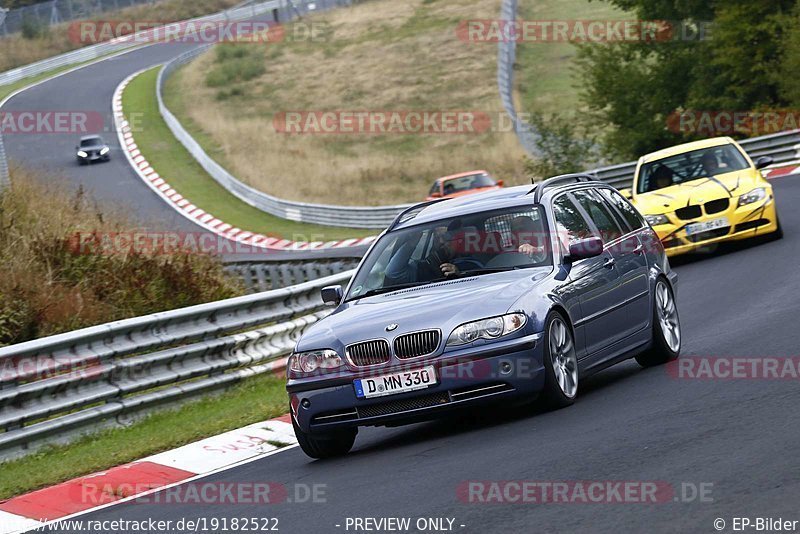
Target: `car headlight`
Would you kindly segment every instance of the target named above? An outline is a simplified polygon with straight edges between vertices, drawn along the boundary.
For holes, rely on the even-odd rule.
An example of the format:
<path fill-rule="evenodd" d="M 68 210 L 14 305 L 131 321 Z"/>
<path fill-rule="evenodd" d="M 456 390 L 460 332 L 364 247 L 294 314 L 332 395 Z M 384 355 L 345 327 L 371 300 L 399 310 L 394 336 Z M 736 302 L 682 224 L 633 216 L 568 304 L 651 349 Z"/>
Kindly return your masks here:
<path fill-rule="evenodd" d="M 110 148 L 109 147 L 105 147 L 100 151 L 100 155 L 104 155 L 108 153 L 110 150 Z"/>
<path fill-rule="evenodd" d="M 666 215 L 661 214 L 659 215 L 646 215 L 645 218 L 651 226 L 656 226 L 660 225 L 669 224 L 670 222 Z"/>
<path fill-rule="evenodd" d="M 338 368 L 344 365 L 342 358 L 333 350 L 326 349 L 292 354 L 289 359 L 288 366 L 291 372 L 307 374 L 320 370 L 329 370 Z"/>
<path fill-rule="evenodd" d="M 78 151 L 77 155 L 82 158 L 84 158 L 88 157 L 88 154 L 84 151 Z"/>
<path fill-rule="evenodd" d="M 525 315 L 521 313 L 513 313 L 502 316 L 490 318 L 463 324 L 454 329 L 450 335 L 447 342 L 447 346 L 457 346 L 469 344 L 479 339 L 493 340 L 520 330 L 525 325 L 527 319 Z"/>
<path fill-rule="evenodd" d="M 767 197 L 767 192 L 765 188 L 757 188 L 739 197 L 738 207 L 739 207 L 757 202 L 763 200 Z"/>

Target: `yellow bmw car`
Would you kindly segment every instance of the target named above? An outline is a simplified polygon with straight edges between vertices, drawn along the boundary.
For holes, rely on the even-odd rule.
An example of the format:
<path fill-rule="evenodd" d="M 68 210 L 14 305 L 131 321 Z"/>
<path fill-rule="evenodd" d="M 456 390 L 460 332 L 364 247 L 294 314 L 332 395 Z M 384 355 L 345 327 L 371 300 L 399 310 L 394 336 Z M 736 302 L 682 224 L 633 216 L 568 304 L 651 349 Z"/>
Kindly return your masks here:
<path fill-rule="evenodd" d="M 744 239 L 768 234 L 777 239 L 782 235 L 771 184 L 764 178 L 760 170 L 773 162 L 769 157 L 761 157 L 754 163 L 738 143 L 726 136 L 676 146 L 643 156 L 638 162 L 632 191 L 624 191 L 657 233 L 670 257 L 719 242 Z"/>

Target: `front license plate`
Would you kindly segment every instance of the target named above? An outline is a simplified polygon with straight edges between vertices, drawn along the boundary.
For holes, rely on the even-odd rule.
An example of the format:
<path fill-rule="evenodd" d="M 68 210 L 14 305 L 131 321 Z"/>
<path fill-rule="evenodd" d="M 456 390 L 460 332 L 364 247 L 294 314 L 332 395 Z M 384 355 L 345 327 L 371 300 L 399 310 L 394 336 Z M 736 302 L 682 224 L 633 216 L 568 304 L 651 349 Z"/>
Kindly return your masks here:
<path fill-rule="evenodd" d="M 730 226 L 729 220 L 725 217 L 711 220 L 692 224 L 686 226 L 686 231 L 687 235 L 692 235 Z"/>
<path fill-rule="evenodd" d="M 354 380 L 355 391 L 358 398 L 370 398 L 390 395 L 422 389 L 437 384 L 436 374 L 433 366 L 429 366 L 424 368 L 413 370 L 400 372 L 374 377 Z"/>

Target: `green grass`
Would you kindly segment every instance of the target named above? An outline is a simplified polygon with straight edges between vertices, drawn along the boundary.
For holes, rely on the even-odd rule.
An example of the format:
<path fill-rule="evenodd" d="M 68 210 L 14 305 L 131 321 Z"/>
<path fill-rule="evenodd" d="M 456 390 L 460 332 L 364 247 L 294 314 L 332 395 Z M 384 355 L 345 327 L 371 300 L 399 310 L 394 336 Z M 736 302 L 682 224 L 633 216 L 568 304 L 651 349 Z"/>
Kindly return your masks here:
<path fill-rule="evenodd" d="M 517 48 L 517 68 L 516 83 L 522 105 L 520 111 L 530 112 L 570 114 L 580 109 L 579 97 L 580 89 L 580 81 L 575 70 L 574 60 L 577 53 L 577 47 L 571 43 L 535 42 L 521 42 Z M 539 0 L 535 2 L 520 2 L 518 18 L 526 20 L 622 20 L 633 19 L 631 15 L 619 10 L 604 0 Z"/>
<path fill-rule="evenodd" d="M 377 230 L 339 228 L 292 222 L 268 214 L 241 201 L 229 193 L 208 175 L 171 133 L 158 110 L 155 92 L 159 66 L 141 74 L 130 83 L 123 94 L 123 104 L 126 115 L 136 127 L 134 134 L 137 145 L 154 169 L 177 191 L 195 205 L 226 223 L 247 231 L 299 241 L 325 241 L 374 235 Z"/>
<path fill-rule="evenodd" d="M 282 415 L 287 411 L 287 398 L 283 380 L 272 376 L 260 376 L 246 380 L 222 394 L 186 404 L 177 409 L 155 413 L 129 427 L 110 429 L 86 436 L 71 444 L 48 447 L 30 456 L 0 464 L 0 500 L 133 461 L 205 438 Z M 287 445 L 276 440 L 274 446 Z"/>

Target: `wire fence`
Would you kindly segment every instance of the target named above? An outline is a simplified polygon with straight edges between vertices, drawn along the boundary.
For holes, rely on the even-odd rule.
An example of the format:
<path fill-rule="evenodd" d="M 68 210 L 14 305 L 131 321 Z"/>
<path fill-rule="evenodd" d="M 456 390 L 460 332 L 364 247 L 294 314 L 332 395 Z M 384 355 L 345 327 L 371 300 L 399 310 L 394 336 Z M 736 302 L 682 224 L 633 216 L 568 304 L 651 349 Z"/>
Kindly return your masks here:
<path fill-rule="evenodd" d="M 51 0 L 51 1 L 9 10 L 5 13 L 5 17 L 0 13 L 0 37 L 22 32 L 26 33 L 37 34 L 53 25 L 80 19 L 91 18 L 106 12 L 111 12 L 130 7 L 143 4 L 154 4 L 158 0 Z"/>

